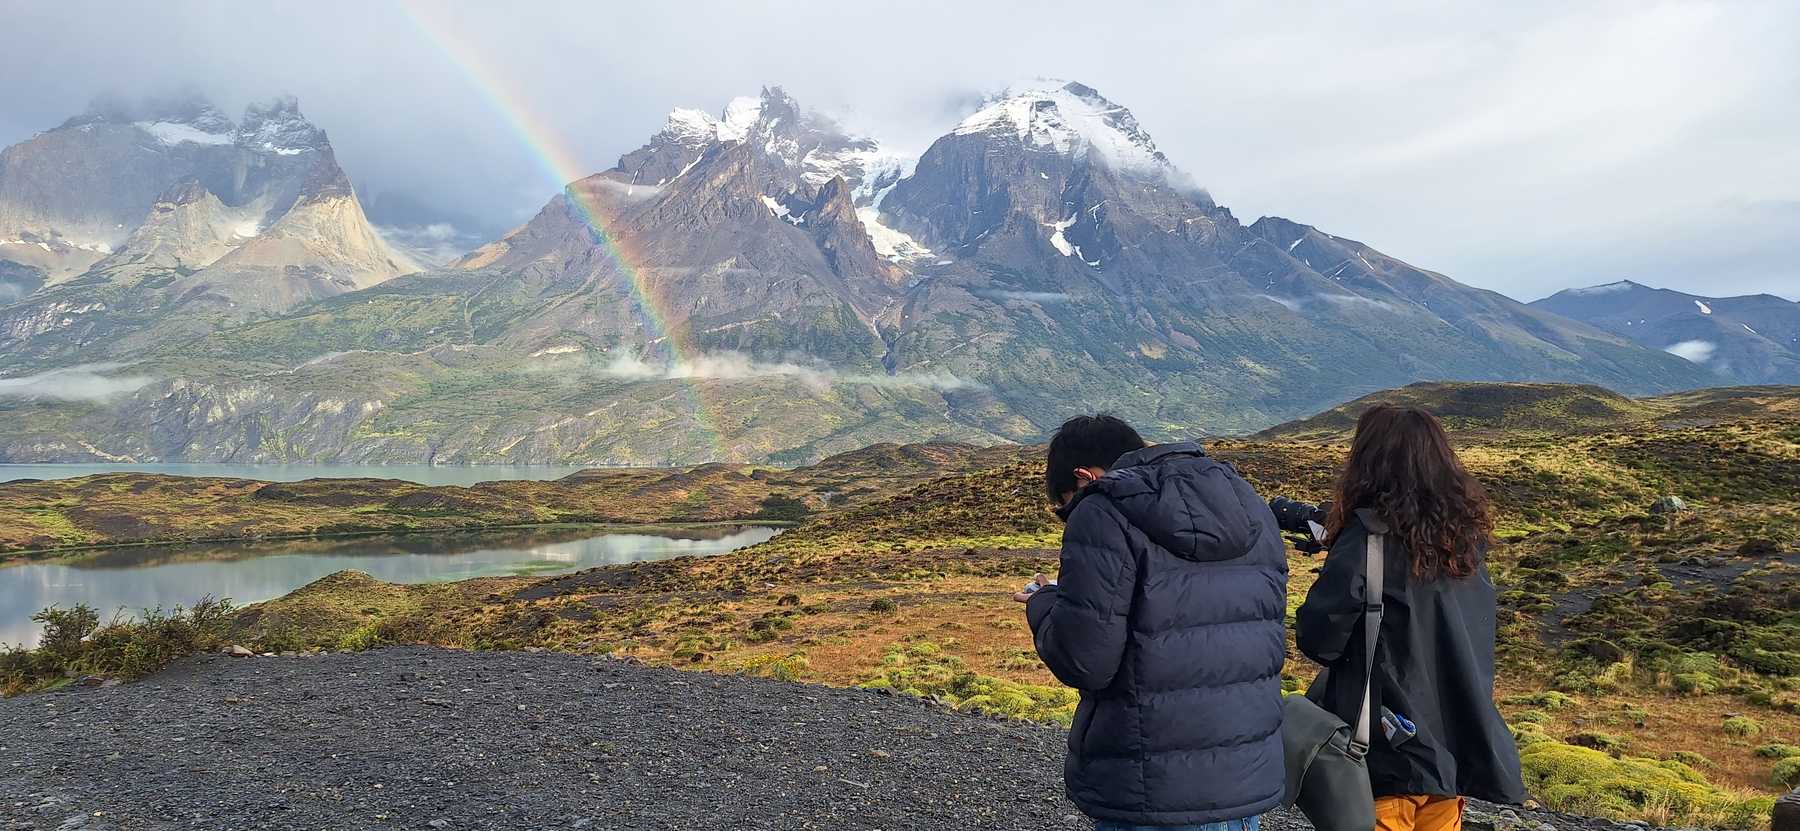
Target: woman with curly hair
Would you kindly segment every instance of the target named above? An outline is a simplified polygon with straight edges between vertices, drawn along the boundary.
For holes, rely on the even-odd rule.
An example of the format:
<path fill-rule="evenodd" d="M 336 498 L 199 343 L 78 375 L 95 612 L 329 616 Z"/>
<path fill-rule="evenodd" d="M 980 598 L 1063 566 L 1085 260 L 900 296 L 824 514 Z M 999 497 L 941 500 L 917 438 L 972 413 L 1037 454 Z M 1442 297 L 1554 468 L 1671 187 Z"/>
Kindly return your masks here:
<path fill-rule="evenodd" d="M 1367 707 L 1373 723 L 1366 759 L 1381 831 L 1461 829 L 1463 797 L 1518 804 L 1524 797 L 1516 746 L 1493 701 L 1496 595 L 1484 562 L 1494 522 L 1485 489 L 1462 467 L 1438 419 L 1421 409 L 1383 405 L 1362 413 L 1326 524 L 1328 552 L 1320 577 L 1297 612 L 1297 643 L 1302 652 L 1327 668 L 1308 695 L 1353 726 Z M 1368 592 L 1370 535 L 1379 535 L 1382 569 L 1379 594 Z M 1381 610 L 1371 680 L 1364 625 L 1378 605 Z"/>

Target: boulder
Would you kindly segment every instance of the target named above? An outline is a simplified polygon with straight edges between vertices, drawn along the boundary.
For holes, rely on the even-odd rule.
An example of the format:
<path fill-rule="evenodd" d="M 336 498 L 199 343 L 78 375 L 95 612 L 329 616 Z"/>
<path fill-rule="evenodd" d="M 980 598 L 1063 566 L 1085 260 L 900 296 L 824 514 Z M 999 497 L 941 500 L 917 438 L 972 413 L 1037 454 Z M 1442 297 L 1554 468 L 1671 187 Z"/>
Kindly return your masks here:
<path fill-rule="evenodd" d="M 1688 510 L 1685 501 L 1676 495 L 1664 495 L 1655 501 L 1649 508 L 1649 512 L 1653 514 L 1661 514 L 1676 513 Z"/>

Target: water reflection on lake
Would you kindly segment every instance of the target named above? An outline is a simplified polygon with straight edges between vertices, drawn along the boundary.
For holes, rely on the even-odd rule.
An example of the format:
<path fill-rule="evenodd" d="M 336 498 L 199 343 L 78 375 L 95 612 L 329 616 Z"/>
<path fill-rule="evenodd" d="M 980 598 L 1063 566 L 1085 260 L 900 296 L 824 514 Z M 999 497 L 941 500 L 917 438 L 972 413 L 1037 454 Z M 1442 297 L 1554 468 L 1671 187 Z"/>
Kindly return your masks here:
<path fill-rule="evenodd" d="M 356 569 L 388 582 L 411 583 L 450 581 L 483 576 L 564 573 L 602 565 L 721 553 L 768 540 L 779 531 L 760 526 L 719 526 L 673 530 L 629 530 L 570 527 L 491 532 L 263 543 L 120 548 L 0 566 L 0 644 L 35 644 L 39 632 L 29 616 L 46 607 L 86 604 L 108 617 L 112 611 L 187 605 L 204 597 L 229 598 L 239 606 L 273 598 L 339 570 Z"/>

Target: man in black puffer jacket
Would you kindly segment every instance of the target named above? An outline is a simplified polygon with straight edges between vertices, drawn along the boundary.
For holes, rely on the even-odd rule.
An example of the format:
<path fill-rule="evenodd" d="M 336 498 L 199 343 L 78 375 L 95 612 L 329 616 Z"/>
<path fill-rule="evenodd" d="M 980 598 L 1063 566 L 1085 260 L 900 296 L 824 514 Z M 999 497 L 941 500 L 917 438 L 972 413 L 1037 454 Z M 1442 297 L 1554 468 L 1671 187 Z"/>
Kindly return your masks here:
<path fill-rule="evenodd" d="M 1047 489 L 1066 522 L 1058 584 L 1040 578 L 1027 587 L 1027 613 L 1038 653 L 1057 678 L 1082 694 L 1069 739 L 1065 778 L 1068 796 L 1103 829 L 1146 825 L 1241 829 L 1258 827 L 1256 818 L 1282 801 L 1284 786 L 1280 676 L 1285 658 L 1286 555 L 1271 508 L 1230 466 L 1207 456 L 1196 442 L 1147 446 L 1127 424 L 1107 416 L 1074 418 L 1059 429 L 1048 450 Z"/>

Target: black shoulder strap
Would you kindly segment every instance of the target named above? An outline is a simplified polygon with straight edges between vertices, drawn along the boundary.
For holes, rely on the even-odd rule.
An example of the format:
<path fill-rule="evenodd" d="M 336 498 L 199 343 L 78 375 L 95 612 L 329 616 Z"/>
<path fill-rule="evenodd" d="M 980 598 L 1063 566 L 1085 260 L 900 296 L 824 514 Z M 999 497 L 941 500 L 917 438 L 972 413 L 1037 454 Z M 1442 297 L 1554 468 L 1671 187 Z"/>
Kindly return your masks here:
<path fill-rule="evenodd" d="M 1366 561 L 1366 576 L 1364 621 L 1366 654 L 1365 685 L 1360 712 L 1353 736 L 1353 747 L 1364 752 L 1370 745 L 1372 733 L 1372 690 L 1376 653 L 1384 610 L 1383 602 L 1385 561 L 1385 534 L 1371 528 L 1368 533 L 1365 553 Z"/>

